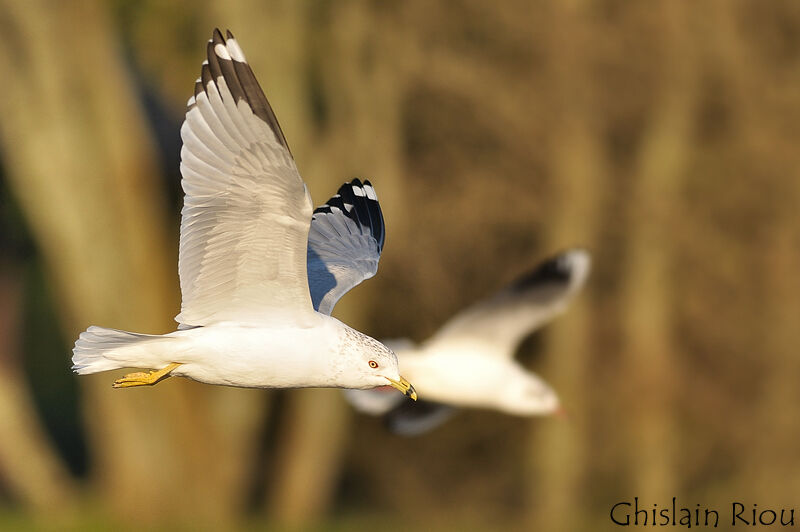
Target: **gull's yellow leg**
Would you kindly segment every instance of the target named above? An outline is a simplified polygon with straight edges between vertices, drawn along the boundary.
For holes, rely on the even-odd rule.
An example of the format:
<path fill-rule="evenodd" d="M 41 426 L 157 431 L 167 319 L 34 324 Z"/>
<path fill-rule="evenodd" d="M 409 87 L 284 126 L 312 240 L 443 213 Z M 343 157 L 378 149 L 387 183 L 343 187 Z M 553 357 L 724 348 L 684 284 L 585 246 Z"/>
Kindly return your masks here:
<path fill-rule="evenodd" d="M 178 363 L 172 363 L 167 366 L 159 370 L 155 370 L 148 372 L 142 372 L 130 373 L 115 381 L 113 385 L 114 388 L 120 388 L 137 386 L 152 385 L 169 376 L 169 373 L 181 365 Z"/>

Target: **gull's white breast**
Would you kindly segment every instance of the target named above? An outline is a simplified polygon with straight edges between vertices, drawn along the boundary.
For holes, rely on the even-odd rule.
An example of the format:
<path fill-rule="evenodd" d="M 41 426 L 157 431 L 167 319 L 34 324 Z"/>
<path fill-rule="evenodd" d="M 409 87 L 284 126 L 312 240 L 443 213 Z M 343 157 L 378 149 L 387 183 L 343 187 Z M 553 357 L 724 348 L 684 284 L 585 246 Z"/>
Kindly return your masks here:
<path fill-rule="evenodd" d="M 230 324 L 220 324 L 179 331 L 171 335 L 183 339 L 171 360 L 183 364 L 172 373 L 206 383 L 245 387 L 274 388 L 330 386 L 337 372 L 336 363 L 344 325 L 337 320 L 319 314 L 318 324 L 312 327 L 304 327 L 280 325 L 259 327 Z"/>

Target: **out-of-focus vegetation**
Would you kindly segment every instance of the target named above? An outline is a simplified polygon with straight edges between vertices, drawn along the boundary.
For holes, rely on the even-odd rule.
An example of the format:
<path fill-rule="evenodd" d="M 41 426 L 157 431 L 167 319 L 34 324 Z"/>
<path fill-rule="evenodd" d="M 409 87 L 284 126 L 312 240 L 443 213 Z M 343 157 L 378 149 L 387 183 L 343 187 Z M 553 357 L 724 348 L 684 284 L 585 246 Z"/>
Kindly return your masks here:
<path fill-rule="evenodd" d="M 424 2 L 88 1 L 1 1 L 0 76 L 1 217 L 0 308 L 0 528 L 170 527 L 253 528 L 319 524 L 331 528 L 499 529 L 571 530 L 609 528 L 608 509 L 620 500 L 726 506 L 733 499 L 789 507 L 800 490 L 799 405 L 800 285 L 800 4 L 793 1 L 717 1 Z M 594 270 L 587 289 L 568 314 L 525 344 L 521 357 L 560 391 L 569 419 L 523 419 L 487 412 L 465 412 L 432 434 L 408 440 L 387 434 L 377 420 L 354 416 L 335 390 L 271 392 L 215 388 L 173 378 L 148 390 L 111 390 L 112 374 L 77 378 L 69 372 L 71 342 L 90 323 L 158 334 L 172 329 L 179 304 L 176 256 L 180 199 L 178 164 L 180 121 L 214 25 L 234 31 L 272 103 L 316 203 L 324 202 L 342 181 L 358 176 L 373 179 L 384 208 L 389 235 L 378 275 L 341 300 L 336 315 L 373 336 L 424 339 L 458 309 L 491 292 L 558 248 L 583 244 L 594 253 Z"/>

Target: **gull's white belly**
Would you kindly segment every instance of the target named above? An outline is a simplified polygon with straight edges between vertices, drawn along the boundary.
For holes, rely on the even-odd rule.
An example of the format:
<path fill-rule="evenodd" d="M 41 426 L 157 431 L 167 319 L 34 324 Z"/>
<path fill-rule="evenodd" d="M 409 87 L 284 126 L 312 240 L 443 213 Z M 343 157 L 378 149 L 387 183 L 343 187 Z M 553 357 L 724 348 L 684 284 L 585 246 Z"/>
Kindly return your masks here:
<path fill-rule="evenodd" d="M 182 364 L 172 374 L 211 384 L 266 388 L 328 386 L 335 369 L 333 365 L 339 337 L 336 328 L 326 323 L 318 327 L 305 328 L 291 327 L 261 328 L 230 325 L 216 325 L 180 331 L 170 334 L 183 339 L 170 361 Z"/>

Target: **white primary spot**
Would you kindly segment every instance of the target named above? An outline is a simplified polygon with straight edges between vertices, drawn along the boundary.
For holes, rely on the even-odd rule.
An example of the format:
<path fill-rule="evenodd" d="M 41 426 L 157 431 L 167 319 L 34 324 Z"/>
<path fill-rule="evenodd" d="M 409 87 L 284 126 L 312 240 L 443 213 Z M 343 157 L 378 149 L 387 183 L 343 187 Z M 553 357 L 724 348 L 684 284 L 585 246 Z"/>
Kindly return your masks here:
<path fill-rule="evenodd" d="M 345 209 L 348 213 L 352 210 L 353 206 L 354 205 L 347 203 L 342 204 L 344 205 Z"/>
<path fill-rule="evenodd" d="M 572 275 L 571 284 L 574 286 L 578 286 L 583 283 L 588 274 L 591 267 L 591 259 L 589 254 L 582 250 L 572 250 L 567 256 Z"/>
<path fill-rule="evenodd" d="M 361 197 L 365 197 L 365 195 L 366 195 L 364 191 L 361 187 L 353 186 L 352 189 L 355 196 Z"/>
<path fill-rule="evenodd" d="M 366 196 L 370 199 L 377 201 L 377 196 L 375 192 L 373 187 L 370 185 L 364 185 L 364 189 L 366 193 Z"/>
<path fill-rule="evenodd" d="M 203 66 L 207 66 L 208 65 L 208 61 L 207 59 L 203 61 L 202 64 Z"/>
<path fill-rule="evenodd" d="M 235 39 L 231 38 L 226 41 L 226 45 L 231 57 L 235 60 L 241 62 L 246 62 L 246 59 L 240 47 Z"/>
<path fill-rule="evenodd" d="M 214 50 L 217 56 L 223 59 L 230 60 L 231 58 L 230 54 L 229 54 L 227 49 L 224 45 L 220 43 L 215 45 Z"/>

